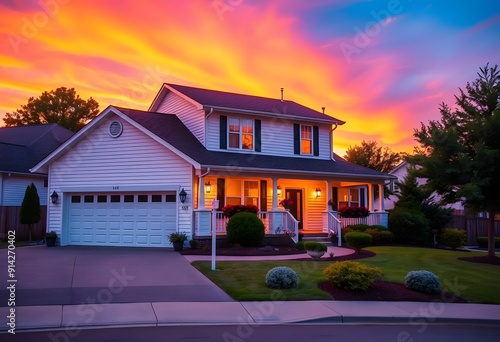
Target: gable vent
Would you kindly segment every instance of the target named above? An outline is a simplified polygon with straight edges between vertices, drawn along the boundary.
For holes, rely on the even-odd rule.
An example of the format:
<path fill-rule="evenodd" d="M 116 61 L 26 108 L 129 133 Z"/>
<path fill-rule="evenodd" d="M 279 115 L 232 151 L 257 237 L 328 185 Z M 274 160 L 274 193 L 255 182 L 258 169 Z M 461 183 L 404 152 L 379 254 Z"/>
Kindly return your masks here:
<path fill-rule="evenodd" d="M 114 121 L 110 124 L 109 129 L 109 133 L 111 137 L 115 138 L 119 137 L 122 133 L 123 131 L 123 127 L 122 123 L 117 121 Z"/>

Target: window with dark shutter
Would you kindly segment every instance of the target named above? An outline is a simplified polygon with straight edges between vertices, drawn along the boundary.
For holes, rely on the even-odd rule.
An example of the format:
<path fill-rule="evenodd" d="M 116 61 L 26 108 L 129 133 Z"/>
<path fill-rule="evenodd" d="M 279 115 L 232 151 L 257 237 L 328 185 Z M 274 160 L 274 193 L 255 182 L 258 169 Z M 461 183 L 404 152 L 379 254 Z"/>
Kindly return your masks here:
<path fill-rule="evenodd" d="M 300 125 L 298 124 L 294 124 L 294 154 L 300 154 Z"/>
<path fill-rule="evenodd" d="M 261 120 L 257 120 L 256 118 L 254 126 L 255 132 L 254 131 L 255 137 L 255 152 L 261 152 Z"/>
<path fill-rule="evenodd" d="M 313 126 L 313 155 L 315 156 L 319 156 L 319 127 L 317 126 Z"/>
<path fill-rule="evenodd" d="M 220 149 L 227 149 L 227 117 L 221 115 L 220 118 Z"/>

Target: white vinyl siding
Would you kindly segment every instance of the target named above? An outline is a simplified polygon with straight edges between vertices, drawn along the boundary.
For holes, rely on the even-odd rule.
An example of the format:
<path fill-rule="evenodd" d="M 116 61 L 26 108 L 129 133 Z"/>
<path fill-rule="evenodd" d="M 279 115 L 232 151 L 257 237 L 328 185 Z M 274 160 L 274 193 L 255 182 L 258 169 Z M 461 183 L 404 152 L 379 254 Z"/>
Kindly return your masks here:
<path fill-rule="evenodd" d="M 37 178 L 26 176 L 11 174 L 11 177 L 6 174 L 3 177 L 3 190 L 1 206 L 21 206 L 25 193 L 27 186 L 33 183 L 36 187 L 37 191 L 40 201 L 41 206 L 47 206 L 47 189 L 44 185 L 44 178 Z"/>
<path fill-rule="evenodd" d="M 62 216 L 63 209 L 69 199 L 62 193 L 61 188 L 78 188 L 82 192 L 87 192 L 97 188 L 121 191 L 128 187 L 141 188 L 157 191 L 169 186 L 177 191 L 179 187 L 184 188 L 188 195 L 185 205 L 188 209 L 181 210 L 181 206 L 177 207 L 178 223 L 178 230 L 186 232 L 190 237 L 192 229 L 192 166 L 180 157 L 149 137 L 139 130 L 116 116 L 113 116 L 101 123 L 99 127 L 50 166 L 50 172 L 49 187 L 50 191 L 56 190 L 61 196 L 57 205 L 50 205 L 48 217 L 48 230 L 54 230 L 61 234 L 61 228 L 64 224 Z M 113 139 L 108 132 L 109 125 L 114 119 L 123 123 L 123 132 L 121 136 Z"/>
<path fill-rule="evenodd" d="M 184 99 L 172 92 L 168 92 L 164 99 L 158 107 L 157 112 L 171 114 L 175 114 L 193 134 L 203 145 L 205 142 L 205 123 L 205 115 L 204 110 L 198 108 L 193 104 Z"/>
<path fill-rule="evenodd" d="M 294 154 L 293 127 L 295 122 L 288 120 L 264 117 L 256 117 L 241 115 L 222 114 L 227 116 L 229 124 L 230 118 L 249 119 L 261 119 L 261 152 L 256 152 L 260 154 L 293 157 L 301 157 Z M 207 144 L 206 146 L 208 150 L 220 151 L 220 113 L 214 113 L 207 119 Z M 331 125 L 327 124 L 303 123 L 304 125 L 319 126 L 319 156 L 314 157 L 311 155 L 303 156 L 310 158 L 331 159 L 330 138 Z M 235 152 L 235 150 L 229 149 L 227 151 Z M 249 153 L 244 150 L 241 150 L 242 153 Z M 251 153 L 257 153 L 252 151 Z"/>

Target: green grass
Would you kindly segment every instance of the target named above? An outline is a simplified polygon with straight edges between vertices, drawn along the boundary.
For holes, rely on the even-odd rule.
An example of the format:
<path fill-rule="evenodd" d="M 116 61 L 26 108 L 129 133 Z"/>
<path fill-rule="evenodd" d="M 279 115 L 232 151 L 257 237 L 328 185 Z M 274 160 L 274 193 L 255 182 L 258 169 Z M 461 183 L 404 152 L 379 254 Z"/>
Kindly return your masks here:
<path fill-rule="evenodd" d="M 498 289 L 500 282 L 500 266 L 474 263 L 462 261 L 456 258 L 471 256 L 484 256 L 485 253 L 453 251 L 438 249 L 407 247 L 372 247 L 367 249 L 376 253 L 376 257 L 357 260 L 368 265 L 380 267 L 384 275 L 383 280 L 404 284 L 404 278 L 409 271 L 416 270 L 427 270 L 432 272 L 440 278 L 442 289 L 465 298 L 471 302 L 500 304 L 500 296 Z M 323 275 L 323 270 L 331 263 L 327 262 L 303 261 L 252 261 L 218 262 L 217 267 L 218 271 L 211 271 L 209 261 L 197 261 L 192 264 L 233 298 L 240 301 L 297 300 L 331 299 L 330 295 L 318 289 L 317 284 L 326 281 Z M 298 288 L 277 291 L 267 287 L 265 283 L 265 276 L 268 270 L 277 266 L 287 266 L 293 268 L 299 276 L 300 284 Z"/>

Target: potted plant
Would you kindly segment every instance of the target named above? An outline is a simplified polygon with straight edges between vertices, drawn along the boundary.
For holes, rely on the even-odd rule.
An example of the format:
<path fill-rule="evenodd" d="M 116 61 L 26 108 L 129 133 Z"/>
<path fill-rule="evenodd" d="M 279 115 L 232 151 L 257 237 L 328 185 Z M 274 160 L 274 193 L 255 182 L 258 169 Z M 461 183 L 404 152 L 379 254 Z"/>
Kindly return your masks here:
<path fill-rule="evenodd" d="M 174 232 L 169 235 L 169 242 L 173 244 L 174 248 L 174 251 L 182 251 L 184 243 L 188 238 L 185 232 Z"/>
<path fill-rule="evenodd" d="M 49 247 L 55 246 L 55 245 L 57 238 L 57 233 L 54 231 L 49 231 L 51 232 L 47 232 L 45 235 L 46 246 Z"/>
<path fill-rule="evenodd" d="M 293 201 L 288 199 L 284 199 L 279 202 L 279 205 L 283 207 L 287 210 L 289 210 L 293 204 Z"/>
<path fill-rule="evenodd" d="M 304 243 L 304 249 L 306 250 L 308 255 L 315 259 L 318 259 L 322 257 L 326 251 L 327 251 L 328 247 L 325 243 L 322 243 L 314 241 L 308 241 Z"/>

